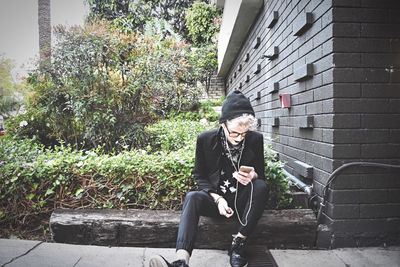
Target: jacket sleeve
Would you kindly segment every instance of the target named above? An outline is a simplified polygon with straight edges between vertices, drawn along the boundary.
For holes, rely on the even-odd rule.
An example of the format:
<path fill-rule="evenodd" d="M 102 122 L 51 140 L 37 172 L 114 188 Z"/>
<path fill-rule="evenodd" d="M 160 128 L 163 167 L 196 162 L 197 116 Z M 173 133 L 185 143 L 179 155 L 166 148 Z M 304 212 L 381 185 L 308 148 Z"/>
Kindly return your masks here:
<path fill-rule="evenodd" d="M 255 166 L 255 170 L 258 176 L 258 179 L 262 179 L 265 180 L 265 175 L 264 156 L 264 144 L 263 135 L 261 134 L 257 136 L 255 154 L 256 152 Z"/>
<path fill-rule="evenodd" d="M 202 190 L 208 192 L 214 192 L 213 187 L 209 181 L 207 177 L 206 165 L 204 153 L 204 150 L 201 136 L 200 135 L 197 139 L 196 147 L 195 160 L 195 164 L 193 172 L 193 175 L 196 182 L 199 190 Z"/>

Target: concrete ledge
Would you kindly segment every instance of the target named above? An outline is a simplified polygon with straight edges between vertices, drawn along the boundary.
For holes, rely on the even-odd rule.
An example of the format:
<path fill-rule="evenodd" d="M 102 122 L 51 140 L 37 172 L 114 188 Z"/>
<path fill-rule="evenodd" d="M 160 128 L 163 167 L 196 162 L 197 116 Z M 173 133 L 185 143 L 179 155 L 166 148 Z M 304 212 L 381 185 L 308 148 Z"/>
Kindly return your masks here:
<path fill-rule="evenodd" d="M 175 247 L 176 237 L 179 221 L 180 211 L 132 210 L 111 210 L 107 209 L 91 210 L 68 210 L 58 209 L 53 212 L 50 219 L 50 226 L 54 242 L 91 245 L 120 246 L 149 247 Z M 271 248 L 309 248 L 314 246 L 317 227 L 316 219 L 314 213 L 308 209 L 294 209 L 292 210 L 271 210 L 265 211 L 251 239 L 251 245 L 265 245 Z M 195 248 L 227 249 L 231 241 L 231 235 L 237 231 L 237 221 L 230 219 L 217 219 L 202 217 L 199 224 L 199 232 Z"/>

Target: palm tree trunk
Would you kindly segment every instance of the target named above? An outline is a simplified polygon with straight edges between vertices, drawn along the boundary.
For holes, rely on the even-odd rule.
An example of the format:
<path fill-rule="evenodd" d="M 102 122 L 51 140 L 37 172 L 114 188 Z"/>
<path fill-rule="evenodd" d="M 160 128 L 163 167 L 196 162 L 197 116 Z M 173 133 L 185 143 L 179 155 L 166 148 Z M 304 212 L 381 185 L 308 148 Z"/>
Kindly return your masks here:
<path fill-rule="evenodd" d="M 40 68 L 50 64 L 51 52 L 51 13 L 50 15 L 51 9 L 50 0 L 38 0 L 38 15 L 39 37 L 39 46 L 40 64 Z"/>

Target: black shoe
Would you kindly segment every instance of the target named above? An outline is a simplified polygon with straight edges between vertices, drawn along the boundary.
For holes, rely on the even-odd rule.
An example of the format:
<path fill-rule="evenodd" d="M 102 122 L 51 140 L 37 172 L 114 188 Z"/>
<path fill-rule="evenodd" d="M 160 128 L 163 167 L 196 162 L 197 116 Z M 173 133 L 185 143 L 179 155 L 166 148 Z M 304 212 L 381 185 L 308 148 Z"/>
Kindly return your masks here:
<path fill-rule="evenodd" d="M 246 239 L 245 239 L 238 237 L 234 237 L 232 243 L 231 247 L 229 250 L 230 259 L 230 263 L 232 267 L 245 267 L 249 264 L 248 263 L 245 250 L 246 250 Z"/>
<path fill-rule="evenodd" d="M 171 263 L 170 263 L 163 257 L 159 255 L 155 255 L 157 256 L 152 257 L 149 262 L 149 267 L 189 267 L 184 260 L 178 260 Z"/>

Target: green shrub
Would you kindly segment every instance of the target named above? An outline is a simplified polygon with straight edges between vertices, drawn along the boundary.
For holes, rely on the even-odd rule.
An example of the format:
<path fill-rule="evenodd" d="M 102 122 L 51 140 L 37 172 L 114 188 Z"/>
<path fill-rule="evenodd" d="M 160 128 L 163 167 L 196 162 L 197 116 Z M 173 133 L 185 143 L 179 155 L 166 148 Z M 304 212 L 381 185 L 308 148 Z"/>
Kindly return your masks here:
<path fill-rule="evenodd" d="M 150 125 L 146 127 L 146 132 L 149 137 L 149 141 L 148 146 L 152 151 L 156 151 L 160 150 L 165 151 L 173 151 L 181 149 L 192 145 L 195 141 L 198 134 L 203 131 L 211 127 L 211 125 L 207 123 L 202 123 L 198 121 L 176 120 L 171 119 L 169 120 L 162 120 L 154 124 Z"/>
<path fill-rule="evenodd" d="M 47 221 L 54 208 L 115 208 L 119 209 L 128 208 L 151 209 L 180 209 L 185 193 L 195 188 L 195 184 L 191 174 L 194 166 L 194 160 L 196 137 L 200 132 L 213 126 L 203 125 L 199 122 L 181 121 L 172 121 L 166 120 L 145 128 L 153 139 L 151 145 L 159 147 L 160 151 L 148 150 L 124 150 L 116 154 L 106 154 L 99 148 L 95 150 L 76 150 L 70 145 L 55 146 L 52 150 L 32 140 L 21 140 L 8 135 L 0 138 L 0 226 L 0 236 L 6 229 L 22 227 L 33 228 L 44 223 L 37 219 L 42 217 Z M 289 188 L 286 180 L 281 170 L 282 164 L 276 160 L 275 153 L 269 145 L 265 147 L 265 158 L 266 176 L 271 192 L 268 208 L 273 209 L 278 209 L 290 207 L 291 200 L 288 196 Z"/>
<path fill-rule="evenodd" d="M 270 193 L 269 200 L 267 204 L 267 209 L 283 209 L 292 207 L 292 199 L 289 194 L 290 190 L 289 184 L 287 179 L 282 171 L 283 165 L 281 161 L 277 160 L 277 156 L 276 152 L 272 148 L 270 144 L 264 146 L 264 159 L 265 175 L 270 189 Z"/>
<path fill-rule="evenodd" d="M 49 215 L 53 209 L 58 207 L 79 208 L 138 208 L 161 209 L 178 209 L 186 192 L 193 189 L 194 183 L 190 176 L 194 163 L 194 145 L 188 145 L 184 148 L 171 152 L 162 151 L 150 154 L 143 150 L 125 151 L 115 155 L 105 155 L 95 151 L 77 151 L 68 146 L 57 146 L 53 151 L 31 141 L 8 138 L 0 138 L 0 225 L 20 225 L 29 222 L 39 214 Z"/>
<path fill-rule="evenodd" d="M 148 36 L 138 33 L 125 34 L 116 31 L 106 22 L 68 29 L 61 27 L 56 29 L 57 42 L 52 52 L 53 57 L 51 67 L 35 70 L 27 80 L 34 90 L 27 107 L 29 119 L 24 116 L 17 120 L 16 127 L 22 121 L 28 122 L 24 129 L 12 128 L 21 136 L 30 137 L 35 136 L 46 145 L 63 142 L 72 145 L 78 149 L 91 149 L 102 145 L 107 152 L 120 148 L 119 144 L 134 146 L 143 138 L 143 129 L 145 125 L 156 120 L 172 110 L 181 111 L 188 110 L 197 99 L 200 90 L 196 86 L 196 78 L 191 74 L 201 72 L 190 62 L 192 52 L 187 44 L 171 37 Z"/>
<path fill-rule="evenodd" d="M 192 107 L 192 111 L 187 111 L 179 112 L 173 111 L 166 115 L 171 120 L 177 120 L 196 121 L 200 121 L 201 119 L 205 119 L 209 122 L 217 122 L 219 118 L 220 114 L 215 111 L 213 107 L 222 105 L 220 100 L 216 101 L 209 100 L 205 101 L 200 102 L 196 105 Z"/>

